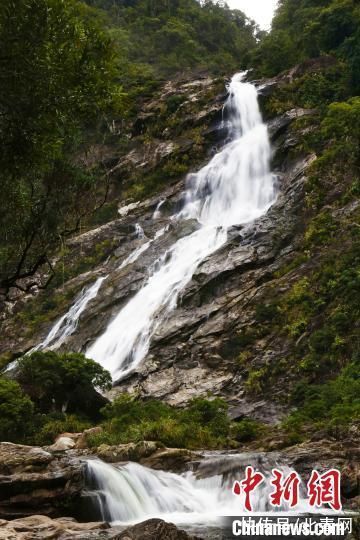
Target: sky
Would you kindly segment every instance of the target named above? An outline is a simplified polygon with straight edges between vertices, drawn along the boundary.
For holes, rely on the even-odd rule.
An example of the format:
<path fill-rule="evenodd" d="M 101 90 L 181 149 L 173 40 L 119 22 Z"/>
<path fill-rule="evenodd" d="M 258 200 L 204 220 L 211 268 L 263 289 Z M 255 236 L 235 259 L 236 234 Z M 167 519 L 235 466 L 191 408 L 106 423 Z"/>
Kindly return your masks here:
<path fill-rule="evenodd" d="M 229 6 L 234 9 L 239 9 L 245 13 L 249 17 L 255 20 L 259 25 L 263 29 L 269 29 L 271 22 L 272 17 L 277 4 L 277 0 L 226 0 Z"/>

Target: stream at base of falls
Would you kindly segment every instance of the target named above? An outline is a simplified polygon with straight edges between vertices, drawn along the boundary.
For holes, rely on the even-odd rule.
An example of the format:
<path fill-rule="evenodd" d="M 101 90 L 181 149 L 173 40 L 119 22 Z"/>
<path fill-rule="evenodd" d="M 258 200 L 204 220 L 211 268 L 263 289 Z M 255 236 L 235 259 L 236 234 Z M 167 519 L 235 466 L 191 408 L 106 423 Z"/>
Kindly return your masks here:
<path fill-rule="evenodd" d="M 235 480 L 241 480 L 249 463 L 269 480 L 274 467 L 286 475 L 290 473 L 290 468 L 282 462 L 277 454 L 232 454 L 210 453 L 197 462 L 190 464 L 188 470 L 181 474 L 150 469 L 132 462 L 112 466 L 97 459 L 91 459 L 86 462 L 86 475 L 88 488 L 87 495 L 100 518 L 115 525 L 133 524 L 153 518 L 159 518 L 192 531 L 206 531 L 206 538 L 211 538 L 208 527 L 216 539 L 216 530 L 221 529 L 223 522 L 222 517 L 244 515 L 244 499 L 233 494 L 232 488 Z M 253 492 L 251 500 L 254 514 L 261 515 L 275 512 L 270 503 L 270 494 L 273 488 L 268 480 Z M 304 496 L 304 492 L 300 491 L 300 501 L 295 514 L 314 513 Z M 289 506 L 286 502 L 278 511 L 284 514 L 292 515 Z"/>

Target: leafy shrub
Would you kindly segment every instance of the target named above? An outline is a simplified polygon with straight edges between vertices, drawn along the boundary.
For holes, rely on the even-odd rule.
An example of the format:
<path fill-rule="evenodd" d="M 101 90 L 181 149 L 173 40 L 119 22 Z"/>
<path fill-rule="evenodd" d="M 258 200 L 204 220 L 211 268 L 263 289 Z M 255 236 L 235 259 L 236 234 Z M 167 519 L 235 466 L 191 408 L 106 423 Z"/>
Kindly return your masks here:
<path fill-rule="evenodd" d="M 214 448 L 223 446 L 230 435 L 230 421 L 227 415 L 227 405 L 222 399 L 209 400 L 198 398 L 191 401 L 186 409 L 178 409 L 157 400 L 141 401 L 125 394 L 120 396 L 102 410 L 105 418 L 103 433 L 89 437 L 89 443 L 95 447 L 101 443 L 115 444 L 140 441 L 146 439 L 159 441 L 168 446 L 173 447 L 200 448 L 205 447 Z"/>
<path fill-rule="evenodd" d="M 33 404 L 28 396 L 24 394 L 21 388 L 17 382 L 0 377 L 0 441 L 23 442 L 26 436 L 31 430 L 31 422 L 34 408 Z"/>
<path fill-rule="evenodd" d="M 248 392 L 252 394 L 260 394 L 263 389 L 264 380 L 267 373 L 266 367 L 256 370 L 250 370 L 248 376 L 245 386 Z"/>
<path fill-rule="evenodd" d="M 36 351 L 30 355 L 21 358 L 18 363 L 17 379 L 23 389 L 32 399 L 40 412 L 47 413 L 54 411 L 63 412 L 67 410 L 88 414 L 96 397 L 95 387 L 104 390 L 111 388 L 111 375 L 103 368 L 92 360 L 79 353 L 70 353 L 58 354 L 52 351 Z M 97 399 L 98 409 L 104 405 L 104 399 Z M 95 403 L 94 417 L 98 413 Z"/>
<path fill-rule="evenodd" d="M 360 361 L 355 358 L 347 367 L 343 368 L 336 378 L 322 385 L 310 385 L 305 381 L 297 385 L 292 396 L 293 402 L 297 404 L 297 410 L 290 414 L 283 425 L 287 432 L 304 436 L 310 425 L 326 430 L 328 434 L 337 438 L 342 437 L 351 423 L 360 421 Z"/>
<path fill-rule="evenodd" d="M 276 322 L 279 318 L 279 309 L 277 305 L 273 303 L 264 303 L 256 305 L 256 314 L 255 312 L 256 319 L 259 323 Z"/>
<path fill-rule="evenodd" d="M 181 95 L 171 95 L 173 96 L 169 96 L 166 100 L 167 112 L 170 114 L 174 113 L 186 99 L 185 96 Z"/>
<path fill-rule="evenodd" d="M 245 418 L 240 421 L 233 424 L 231 430 L 231 435 L 236 441 L 241 442 L 249 442 L 256 439 L 263 430 L 263 426 L 260 425 L 259 422 L 249 419 Z"/>
<path fill-rule="evenodd" d="M 332 236 L 337 233 L 338 225 L 334 221 L 330 213 L 326 212 L 322 212 L 315 217 L 308 226 L 307 230 L 305 234 L 305 241 L 307 247 L 314 246 L 318 246 L 326 243 L 331 240 Z"/>
<path fill-rule="evenodd" d="M 57 413 L 59 414 L 43 415 L 38 419 L 39 427 L 37 431 L 31 438 L 31 443 L 38 445 L 49 445 L 53 443 L 58 435 L 68 432 L 71 433 L 80 433 L 89 428 L 92 424 L 87 420 L 74 415 L 68 415 Z"/>

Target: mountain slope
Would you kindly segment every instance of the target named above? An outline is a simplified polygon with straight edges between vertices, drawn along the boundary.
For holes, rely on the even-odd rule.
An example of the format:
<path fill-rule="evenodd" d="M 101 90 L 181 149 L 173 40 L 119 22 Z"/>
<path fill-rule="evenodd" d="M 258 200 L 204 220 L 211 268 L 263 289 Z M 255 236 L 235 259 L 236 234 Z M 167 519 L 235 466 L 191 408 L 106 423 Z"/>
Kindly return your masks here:
<path fill-rule="evenodd" d="M 134 375 L 112 391 L 134 391 L 141 396 L 167 400 L 174 404 L 183 404 L 196 395 L 212 394 L 225 397 L 235 418 L 247 418 L 273 424 L 287 417 L 295 405 L 300 410 L 289 417 L 278 437 L 279 446 L 311 435 L 312 430 L 324 429 L 328 436 L 343 437 L 343 427 L 356 421 L 357 307 L 354 303 L 357 284 L 355 273 L 358 205 L 356 199 L 357 164 L 351 137 L 337 130 L 339 115 L 356 115 L 356 103 L 331 106 L 323 121 L 316 109 L 294 108 L 297 99 L 292 89 L 325 72 L 320 61 L 262 84 L 262 105 L 268 119 L 274 150 L 273 167 L 279 178 L 279 197 L 272 209 L 249 230 L 234 227 L 226 245 L 201 265 L 182 296 L 180 304 L 156 335 L 147 358 Z M 121 204 L 123 217 L 70 240 L 59 264 L 65 264 L 65 285 L 18 302 L 12 308 L 18 314 L 7 317 L 2 330 L 8 337 L 1 352 L 26 350 L 45 336 L 56 317 L 64 312 L 83 285 L 92 283 L 100 275 L 112 274 L 81 316 L 78 328 L 64 347 L 73 350 L 84 349 L 141 285 L 151 262 L 176 239 L 192 230 L 193 223 L 174 228 L 155 240 L 132 265 L 116 270 L 126 258 L 168 223 L 168 219 L 182 199 L 183 175 L 210 158 L 213 145 L 222 146 L 224 134 L 221 128 L 222 92 L 223 82 L 206 78 L 181 80 L 164 85 L 155 98 L 146 103 L 132 126 L 133 142 L 130 152 L 113 160 L 112 178 L 114 202 L 122 199 L 124 193 L 131 195 L 127 209 Z M 142 182 L 140 194 L 159 192 L 149 199 L 134 203 L 138 195 L 140 170 Z M 151 219 L 159 202 L 164 200 L 159 218 Z M 287 106 L 291 98 L 290 110 L 277 115 L 274 111 Z M 145 239 L 138 236 L 137 223 L 143 227 Z M 336 148 L 347 149 L 346 162 Z M 165 124 L 161 125 L 158 111 L 164 111 Z M 171 185 L 162 187 L 162 179 Z"/>

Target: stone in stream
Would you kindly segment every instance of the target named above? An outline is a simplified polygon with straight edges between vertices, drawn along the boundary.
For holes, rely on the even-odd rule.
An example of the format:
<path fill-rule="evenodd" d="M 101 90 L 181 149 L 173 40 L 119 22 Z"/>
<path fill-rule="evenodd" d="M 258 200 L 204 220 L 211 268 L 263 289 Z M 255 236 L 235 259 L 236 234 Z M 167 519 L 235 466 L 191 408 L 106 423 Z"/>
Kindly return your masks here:
<path fill-rule="evenodd" d="M 76 443 L 73 437 L 66 436 L 62 435 L 57 438 L 54 444 L 49 447 L 48 446 L 48 450 L 56 452 L 57 451 L 65 451 L 75 447 Z"/>
<path fill-rule="evenodd" d="M 159 443 L 151 441 L 140 441 L 142 442 L 110 446 L 105 444 L 100 445 L 95 451 L 97 456 L 102 460 L 108 463 L 112 463 L 130 461 L 135 461 L 135 462 L 148 457 L 155 453 L 158 449 L 163 447 L 163 445 Z"/>

